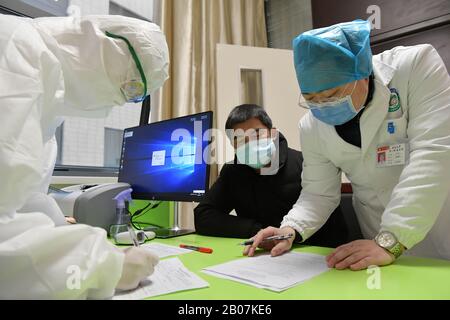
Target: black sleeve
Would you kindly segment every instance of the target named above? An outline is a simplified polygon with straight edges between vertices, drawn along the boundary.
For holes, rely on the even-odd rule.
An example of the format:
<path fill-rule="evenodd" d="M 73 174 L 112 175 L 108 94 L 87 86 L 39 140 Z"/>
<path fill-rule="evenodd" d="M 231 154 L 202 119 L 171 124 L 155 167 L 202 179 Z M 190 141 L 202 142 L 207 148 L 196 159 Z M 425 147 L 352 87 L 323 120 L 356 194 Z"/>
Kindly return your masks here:
<path fill-rule="evenodd" d="M 212 236 L 242 238 L 249 238 L 255 235 L 263 226 L 255 220 L 243 217 L 235 216 L 229 214 L 234 208 L 233 200 L 230 196 L 230 188 L 234 188 L 229 182 L 234 180 L 228 178 L 233 171 L 227 169 L 225 165 L 220 175 L 214 184 L 201 202 L 194 210 L 195 229 L 198 234 Z"/>
<path fill-rule="evenodd" d="M 295 230 L 295 234 L 294 243 L 301 243 L 303 240 L 302 236 L 300 234 L 297 230 Z"/>

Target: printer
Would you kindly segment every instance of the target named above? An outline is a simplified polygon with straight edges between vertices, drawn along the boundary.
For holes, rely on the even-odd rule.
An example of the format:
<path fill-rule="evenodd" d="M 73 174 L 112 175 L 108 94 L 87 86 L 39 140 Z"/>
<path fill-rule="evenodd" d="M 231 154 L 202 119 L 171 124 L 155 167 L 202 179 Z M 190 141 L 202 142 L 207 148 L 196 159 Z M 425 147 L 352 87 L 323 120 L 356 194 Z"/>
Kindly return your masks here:
<path fill-rule="evenodd" d="M 54 198 L 65 216 L 72 217 L 79 223 L 85 224 L 105 229 L 109 234 L 109 226 L 115 222 L 116 214 L 116 204 L 113 198 L 122 191 L 131 187 L 128 183 L 107 183 L 96 185 L 76 185 L 60 189 L 50 188 L 49 195 Z"/>

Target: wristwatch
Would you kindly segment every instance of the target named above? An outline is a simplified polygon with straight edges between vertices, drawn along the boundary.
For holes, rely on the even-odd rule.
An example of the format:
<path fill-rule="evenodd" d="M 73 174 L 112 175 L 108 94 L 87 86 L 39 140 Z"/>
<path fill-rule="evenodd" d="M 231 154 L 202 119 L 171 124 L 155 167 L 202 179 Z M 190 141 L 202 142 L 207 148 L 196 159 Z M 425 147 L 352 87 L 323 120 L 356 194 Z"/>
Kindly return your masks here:
<path fill-rule="evenodd" d="M 404 248 L 401 243 L 397 240 L 396 236 L 391 232 L 387 231 L 381 231 L 375 238 L 374 240 L 379 246 L 393 254 L 396 259 L 401 256 L 404 250 Z"/>

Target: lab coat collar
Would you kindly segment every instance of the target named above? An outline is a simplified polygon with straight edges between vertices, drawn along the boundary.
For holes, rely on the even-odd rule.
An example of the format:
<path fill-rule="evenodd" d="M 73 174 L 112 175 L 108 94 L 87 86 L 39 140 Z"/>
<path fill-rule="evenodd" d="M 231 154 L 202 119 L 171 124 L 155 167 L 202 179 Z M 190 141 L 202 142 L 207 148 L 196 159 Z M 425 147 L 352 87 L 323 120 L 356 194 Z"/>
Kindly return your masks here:
<path fill-rule="evenodd" d="M 361 117 L 360 121 L 362 140 L 361 150 L 364 157 L 371 146 L 373 140 L 381 125 L 386 118 L 388 110 L 390 95 L 389 83 L 390 83 L 394 75 L 396 68 L 381 61 L 380 61 L 378 57 L 374 57 L 373 61 L 373 65 L 375 80 L 375 86 L 374 95 L 372 101 L 365 107 L 366 109 Z"/>
<path fill-rule="evenodd" d="M 396 70 L 397 70 L 394 66 L 384 63 L 386 62 L 381 61 L 379 57 L 375 56 L 373 59 L 373 70 L 375 78 L 379 80 L 384 86 L 388 87 L 393 77 Z"/>

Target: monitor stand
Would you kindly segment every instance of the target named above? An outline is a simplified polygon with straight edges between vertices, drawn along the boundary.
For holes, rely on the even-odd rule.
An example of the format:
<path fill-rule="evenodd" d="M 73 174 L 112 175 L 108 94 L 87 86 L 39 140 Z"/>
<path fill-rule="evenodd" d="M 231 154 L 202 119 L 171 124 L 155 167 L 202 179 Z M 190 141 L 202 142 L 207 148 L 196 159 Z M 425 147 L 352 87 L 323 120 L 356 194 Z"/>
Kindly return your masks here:
<path fill-rule="evenodd" d="M 155 230 L 152 230 L 156 233 L 156 238 L 169 238 L 190 234 L 195 233 L 195 230 L 189 229 L 181 229 L 179 226 L 179 203 L 175 201 L 174 204 L 174 215 L 173 219 L 174 223 L 172 228 L 159 228 Z"/>

